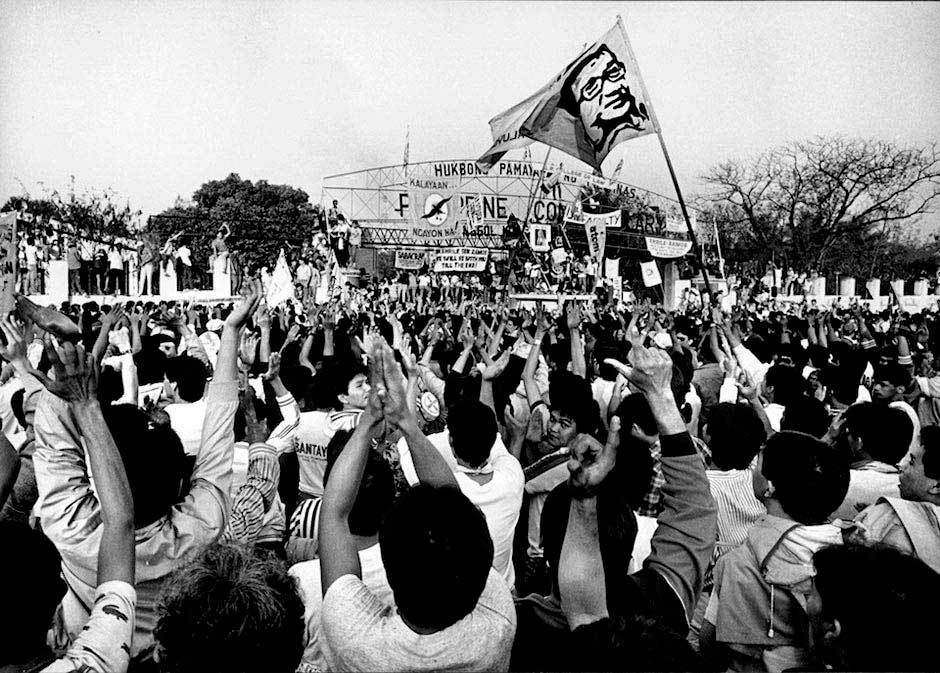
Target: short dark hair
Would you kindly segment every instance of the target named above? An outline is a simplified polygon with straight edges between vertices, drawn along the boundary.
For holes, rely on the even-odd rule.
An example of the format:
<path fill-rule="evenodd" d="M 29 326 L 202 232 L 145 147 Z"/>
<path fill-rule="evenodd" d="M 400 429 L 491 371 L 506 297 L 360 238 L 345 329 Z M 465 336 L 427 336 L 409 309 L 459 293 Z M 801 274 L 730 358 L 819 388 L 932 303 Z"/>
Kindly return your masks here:
<path fill-rule="evenodd" d="M 367 375 L 368 371 L 362 363 L 356 361 L 351 358 L 346 358 L 336 363 L 329 371 L 328 377 L 332 384 L 331 397 L 335 409 L 342 409 L 342 404 L 339 399 L 339 395 L 348 395 L 349 383 L 358 375 Z"/>
<path fill-rule="evenodd" d="M 782 431 L 771 437 L 764 448 L 762 467 L 762 475 L 773 483 L 774 495 L 785 512 L 797 522 L 806 525 L 822 524 L 842 502 L 847 494 L 849 482 L 849 458 L 845 453 L 807 434 L 790 431 Z"/>
<path fill-rule="evenodd" d="M 32 529 L 26 523 L 11 521 L 0 521 L 0 547 L 5 551 L 0 556 L 0 574 L 7 579 L 4 588 L 5 609 L 0 612 L 0 651 L 4 655 L 4 664 L 34 656 L 40 652 L 45 642 L 45 636 L 51 625 L 55 611 L 66 591 L 66 584 L 61 577 L 60 556 L 55 546 L 42 532 Z"/>
<path fill-rule="evenodd" d="M 141 528 L 150 524 L 167 514 L 172 506 L 178 502 L 181 494 L 181 484 L 186 477 L 189 468 L 181 441 L 176 433 L 167 425 L 152 424 L 146 412 L 131 404 L 122 404 L 104 408 L 105 421 L 121 455 L 134 501 L 135 527 Z"/>
<path fill-rule="evenodd" d="M 401 495 L 386 518 L 380 533 L 380 549 L 389 584 L 392 589 L 398 610 L 407 620 L 421 627 L 443 629 L 455 623 L 473 611 L 486 584 L 494 554 L 494 549 L 484 516 L 458 489 L 420 484 Z"/>
<path fill-rule="evenodd" d="M 774 387 L 774 402 L 786 406 L 802 394 L 805 386 L 801 373 L 795 367 L 788 365 L 773 365 L 767 371 L 765 380 L 767 387 Z"/>
<path fill-rule="evenodd" d="M 928 617 L 940 603 L 940 576 L 922 561 L 888 545 L 850 544 L 825 547 L 814 555 L 813 562 L 816 571 L 815 584 L 820 596 L 822 610 L 827 620 L 838 619 L 841 629 L 837 641 L 846 670 L 871 671 L 919 671 L 936 669 L 935 623 Z M 904 644 L 899 647 L 884 647 L 888 642 Z"/>
<path fill-rule="evenodd" d="M 550 378 L 550 388 L 549 393 L 551 410 L 566 416 L 576 424 L 578 433 L 595 435 L 600 428 L 600 413 L 596 402 L 593 397 L 590 385 L 585 379 L 570 372 L 565 371 L 553 372 Z"/>
<path fill-rule="evenodd" d="M 448 409 L 446 422 L 449 434 L 456 457 L 464 461 L 471 467 L 479 467 L 487 461 L 497 436 L 498 428 L 493 410 L 478 400 L 466 399 L 457 402 Z"/>
<path fill-rule="evenodd" d="M 303 652 L 304 606 L 293 578 L 288 574 L 286 565 L 272 554 L 252 551 L 249 547 L 235 543 L 214 543 L 188 563 L 180 567 L 165 581 L 154 636 L 161 649 L 160 669 L 174 673 L 295 671 Z"/>
<path fill-rule="evenodd" d="M 709 437 L 709 446 L 715 466 L 720 470 L 745 469 L 749 467 L 767 437 L 766 431 L 757 413 L 748 404 L 726 403 L 718 404 L 712 411 L 706 426 Z"/>
<path fill-rule="evenodd" d="M 177 384 L 177 392 L 182 399 L 187 402 L 197 402 L 204 396 L 208 373 L 205 364 L 199 360 L 188 355 L 180 355 L 166 359 L 165 376 L 169 381 Z"/>
<path fill-rule="evenodd" d="M 824 404 L 817 399 L 809 396 L 801 395 L 790 402 L 785 408 L 780 424 L 780 430 L 791 430 L 808 434 L 821 439 L 827 433 L 830 423 L 830 417 Z"/>
<path fill-rule="evenodd" d="M 647 435 L 658 435 L 658 425 L 645 395 L 641 394 L 630 394 L 622 400 L 616 412 L 621 421 L 621 427 L 623 432 L 629 433 L 631 426 L 635 424 Z"/>
<path fill-rule="evenodd" d="M 902 409 L 868 402 L 862 402 L 851 406 L 843 412 L 844 426 L 845 431 L 862 440 L 862 448 L 872 459 L 891 465 L 897 464 L 908 452 L 913 436 L 913 422 Z"/>
<path fill-rule="evenodd" d="M 910 387 L 913 379 L 908 369 L 900 364 L 893 363 L 875 367 L 872 379 L 873 382 L 887 382 L 893 386 L 906 388 Z"/>

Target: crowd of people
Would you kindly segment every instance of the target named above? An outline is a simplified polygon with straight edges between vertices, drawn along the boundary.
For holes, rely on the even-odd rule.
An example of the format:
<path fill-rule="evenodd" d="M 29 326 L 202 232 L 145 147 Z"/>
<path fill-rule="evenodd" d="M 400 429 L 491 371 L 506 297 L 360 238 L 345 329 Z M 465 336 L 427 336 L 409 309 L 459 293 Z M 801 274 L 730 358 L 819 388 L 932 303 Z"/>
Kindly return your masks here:
<path fill-rule="evenodd" d="M 931 670 L 930 610 L 940 601 L 940 381 L 933 354 L 940 352 L 940 315 L 871 309 L 859 302 L 826 310 L 752 295 L 727 306 L 687 298 L 675 311 L 597 290 L 594 301 L 520 305 L 495 291 L 410 290 L 389 279 L 361 278 L 320 303 L 301 281 L 293 298 L 269 307 L 260 278 L 249 278 L 238 302 L 218 304 L 142 300 L 41 307 L 18 295 L 16 311 L 1 321 L 0 564 L 7 579 L 0 628 L 0 664 L 4 671 L 649 670 Z"/>

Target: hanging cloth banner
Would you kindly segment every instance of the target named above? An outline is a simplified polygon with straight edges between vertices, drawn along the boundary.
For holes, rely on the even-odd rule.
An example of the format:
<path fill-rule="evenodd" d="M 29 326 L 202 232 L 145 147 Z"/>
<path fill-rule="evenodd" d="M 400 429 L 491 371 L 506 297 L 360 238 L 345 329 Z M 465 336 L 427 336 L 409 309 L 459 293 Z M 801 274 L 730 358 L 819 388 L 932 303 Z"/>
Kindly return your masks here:
<path fill-rule="evenodd" d="M 566 223 L 575 224 L 582 224 L 595 223 L 606 228 L 620 228 L 622 220 L 622 211 L 618 209 L 612 212 L 596 214 L 586 213 L 580 208 L 568 207 L 565 217 Z"/>
<path fill-rule="evenodd" d="M 599 268 L 603 268 L 604 260 L 604 254 L 606 242 L 606 227 L 600 222 L 592 218 L 585 223 L 585 229 L 589 253 L 597 262 Z"/>
<path fill-rule="evenodd" d="M 653 287 L 661 284 L 662 282 L 661 276 L 656 261 L 649 261 L 647 262 L 641 262 L 640 264 L 643 282 L 645 287 Z"/>
<path fill-rule="evenodd" d="M 669 259 L 683 257 L 691 250 L 692 245 L 691 241 L 682 240 L 667 239 L 645 236 L 647 249 L 654 257 L 658 258 Z"/>
<path fill-rule="evenodd" d="M 435 254 L 433 268 L 434 272 L 478 272 L 484 270 L 489 256 L 489 248 L 454 248 L 449 250 L 443 250 Z"/>
<path fill-rule="evenodd" d="M 462 234 L 458 217 L 460 209 L 458 190 L 459 186 L 455 181 L 439 178 L 424 178 L 408 177 L 408 183 L 411 224 L 409 231 L 411 242 L 418 245 L 447 246 L 453 243 L 449 240 Z"/>
<path fill-rule="evenodd" d="M 423 251 L 405 250 L 395 250 L 395 268 L 406 270 L 414 270 L 419 269 L 426 264 L 427 253 Z"/>

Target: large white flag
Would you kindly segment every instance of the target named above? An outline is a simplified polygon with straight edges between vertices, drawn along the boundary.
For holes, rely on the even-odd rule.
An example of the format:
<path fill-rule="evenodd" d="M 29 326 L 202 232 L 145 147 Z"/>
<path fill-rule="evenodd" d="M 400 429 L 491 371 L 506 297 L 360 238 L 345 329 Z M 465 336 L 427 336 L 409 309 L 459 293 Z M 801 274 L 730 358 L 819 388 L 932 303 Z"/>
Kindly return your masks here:
<path fill-rule="evenodd" d="M 622 22 L 618 19 L 617 23 L 595 43 L 587 47 L 548 84 L 531 96 L 491 120 L 490 124 L 494 143 L 477 162 L 484 168 L 490 169 L 506 151 L 536 140 L 565 151 L 598 169 L 610 150 L 623 141 L 659 131 L 659 126 Z"/>
<path fill-rule="evenodd" d="M 267 290 L 266 297 L 267 305 L 272 308 L 294 297 L 293 278 L 283 249 L 281 249 L 275 268 L 272 274 L 270 283 Z"/>

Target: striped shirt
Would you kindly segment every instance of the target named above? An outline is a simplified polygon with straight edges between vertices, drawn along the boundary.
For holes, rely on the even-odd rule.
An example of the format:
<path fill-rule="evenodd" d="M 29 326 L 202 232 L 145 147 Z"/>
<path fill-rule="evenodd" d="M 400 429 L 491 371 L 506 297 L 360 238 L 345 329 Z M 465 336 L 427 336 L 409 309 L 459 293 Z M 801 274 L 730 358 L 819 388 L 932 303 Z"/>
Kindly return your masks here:
<path fill-rule="evenodd" d="M 717 506 L 718 542 L 716 549 L 716 557 L 746 541 L 748 530 L 766 511 L 764 505 L 758 500 L 753 491 L 752 473 L 750 469 L 724 471 L 707 469 L 706 474 L 708 478 L 711 492 Z"/>

